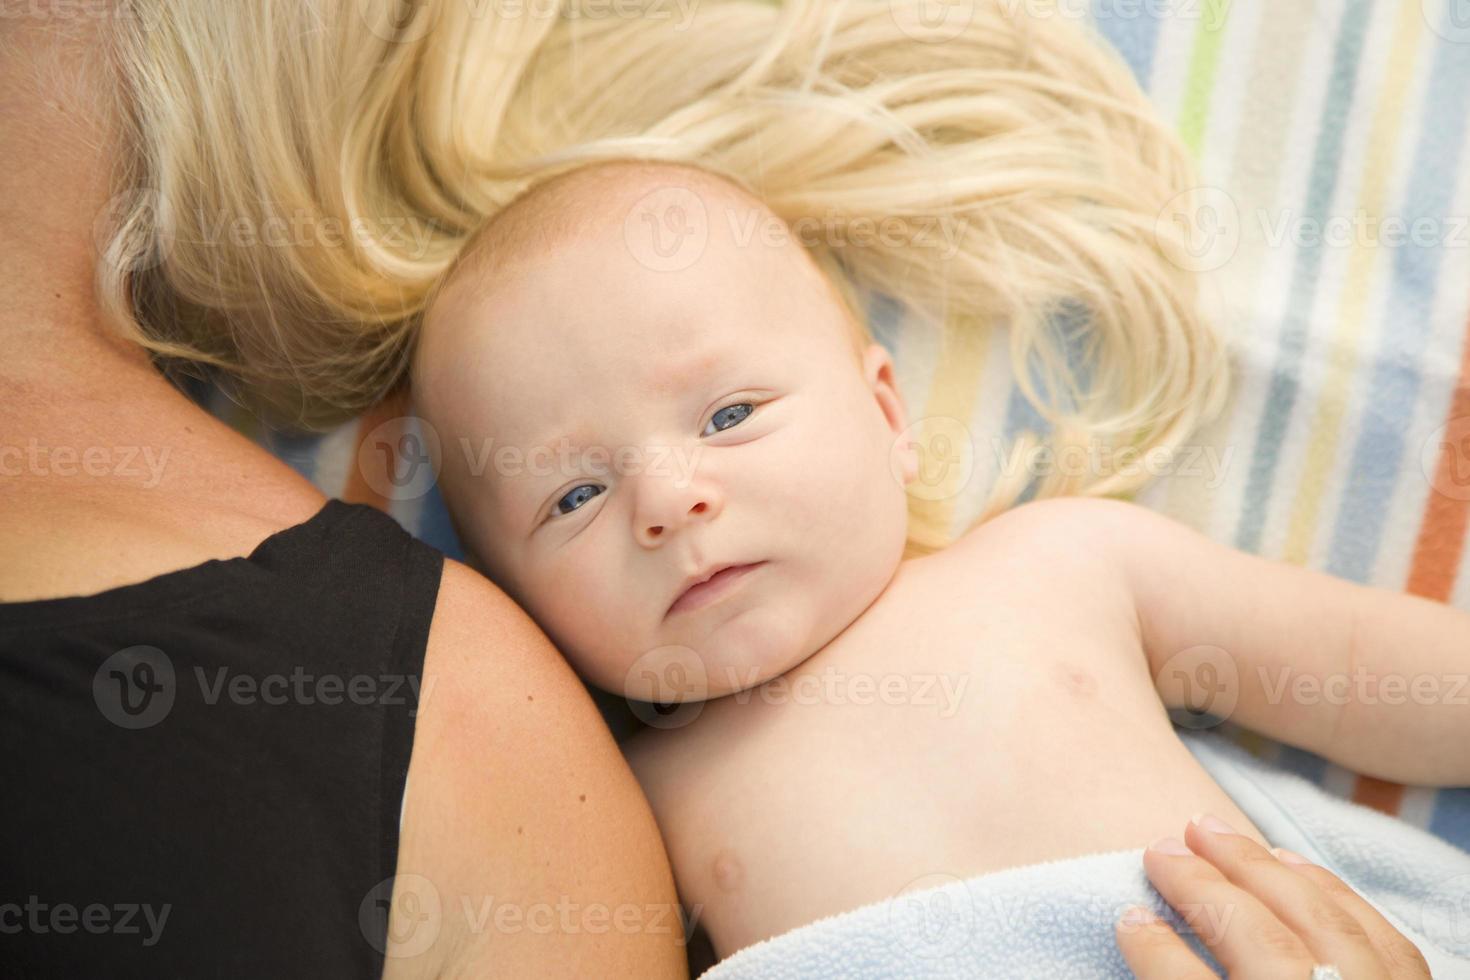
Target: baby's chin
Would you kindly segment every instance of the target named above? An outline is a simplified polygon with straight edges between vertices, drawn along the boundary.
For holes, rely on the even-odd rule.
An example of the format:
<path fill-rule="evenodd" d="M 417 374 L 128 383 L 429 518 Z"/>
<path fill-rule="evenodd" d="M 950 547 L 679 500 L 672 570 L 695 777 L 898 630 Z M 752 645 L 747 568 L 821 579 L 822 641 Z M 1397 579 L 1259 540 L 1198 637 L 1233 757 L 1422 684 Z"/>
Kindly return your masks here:
<path fill-rule="evenodd" d="M 822 644 L 813 642 L 810 629 L 803 624 L 766 617 L 749 616 L 724 624 L 703 638 L 673 641 L 657 645 L 632 660 L 617 677 L 617 669 L 582 671 L 592 683 L 606 691 L 635 700 L 666 704 L 711 700 L 750 689 L 786 673 L 817 652 Z"/>

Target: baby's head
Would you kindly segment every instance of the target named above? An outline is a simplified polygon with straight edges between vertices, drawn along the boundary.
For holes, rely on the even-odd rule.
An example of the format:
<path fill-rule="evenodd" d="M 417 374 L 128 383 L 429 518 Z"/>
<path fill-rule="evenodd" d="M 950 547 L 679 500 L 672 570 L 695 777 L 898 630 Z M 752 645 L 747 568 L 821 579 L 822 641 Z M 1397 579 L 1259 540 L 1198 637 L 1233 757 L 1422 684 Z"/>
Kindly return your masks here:
<path fill-rule="evenodd" d="M 416 408 L 439 434 L 442 491 L 462 537 L 485 571 L 535 619 L 584 677 L 605 690 L 639 697 L 637 675 L 657 676 L 666 664 L 698 658 L 712 698 L 783 674 L 843 631 L 885 590 L 903 557 L 907 529 L 906 490 L 917 468 L 890 359 L 865 333 L 805 249 L 760 202 L 718 176 L 681 165 L 614 162 L 582 167 L 521 196 L 479 233 L 429 306 L 413 363 Z M 731 565 L 756 565 L 721 578 L 676 604 L 689 582 Z"/>

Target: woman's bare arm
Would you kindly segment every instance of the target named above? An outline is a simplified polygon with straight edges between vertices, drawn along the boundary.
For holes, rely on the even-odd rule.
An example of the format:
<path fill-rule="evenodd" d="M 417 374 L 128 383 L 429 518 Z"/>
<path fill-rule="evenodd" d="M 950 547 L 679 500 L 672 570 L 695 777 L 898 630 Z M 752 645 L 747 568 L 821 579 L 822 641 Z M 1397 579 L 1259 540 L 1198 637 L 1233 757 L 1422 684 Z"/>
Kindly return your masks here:
<path fill-rule="evenodd" d="M 408 785 L 385 976 L 578 977 L 682 978 L 687 975 L 683 930 L 670 866 L 649 806 L 592 701 L 548 639 L 520 608 L 478 573 L 447 560 L 430 636 Z"/>

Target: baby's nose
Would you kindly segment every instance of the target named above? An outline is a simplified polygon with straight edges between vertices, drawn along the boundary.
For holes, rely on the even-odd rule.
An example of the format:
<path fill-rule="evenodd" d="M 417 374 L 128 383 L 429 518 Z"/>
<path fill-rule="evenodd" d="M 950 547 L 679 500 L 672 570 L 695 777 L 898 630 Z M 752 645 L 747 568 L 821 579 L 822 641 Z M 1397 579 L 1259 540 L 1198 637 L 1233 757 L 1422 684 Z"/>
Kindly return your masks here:
<path fill-rule="evenodd" d="M 678 514 L 673 520 L 663 519 L 664 523 L 650 523 L 640 520 L 641 534 L 645 544 L 655 544 L 662 539 L 666 531 L 676 529 L 691 520 L 709 515 L 712 511 L 709 500 L 699 499 Z"/>

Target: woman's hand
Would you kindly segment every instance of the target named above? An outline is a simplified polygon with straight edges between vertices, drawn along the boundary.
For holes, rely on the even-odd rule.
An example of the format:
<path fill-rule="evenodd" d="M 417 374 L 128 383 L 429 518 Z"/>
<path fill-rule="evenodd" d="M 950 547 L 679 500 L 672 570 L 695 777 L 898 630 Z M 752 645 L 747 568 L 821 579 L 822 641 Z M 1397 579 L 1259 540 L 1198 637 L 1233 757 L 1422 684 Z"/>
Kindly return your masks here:
<path fill-rule="evenodd" d="M 1269 851 L 1211 815 L 1198 815 L 1185 827 L 1186 846 L 1174 837 L 1155 841 L 1144 853 L 1144 867 L 1151 882 L 1233 978 L 1311 980 L 1315 964 L 1333 964 L 1344 980 L 1422 980 L 1431 976 L 1421 952 L 1366 901 L 1333 874 L 1282 848 Z M 1168 924 L 1135 906 L 1116 925 L 1117 944 L 1135 975 L 1146 980 L 1216 980 L 1216 975 Z M 1145 912 L 1143 920 L 1131 918 L 1135 911 Z"/>

